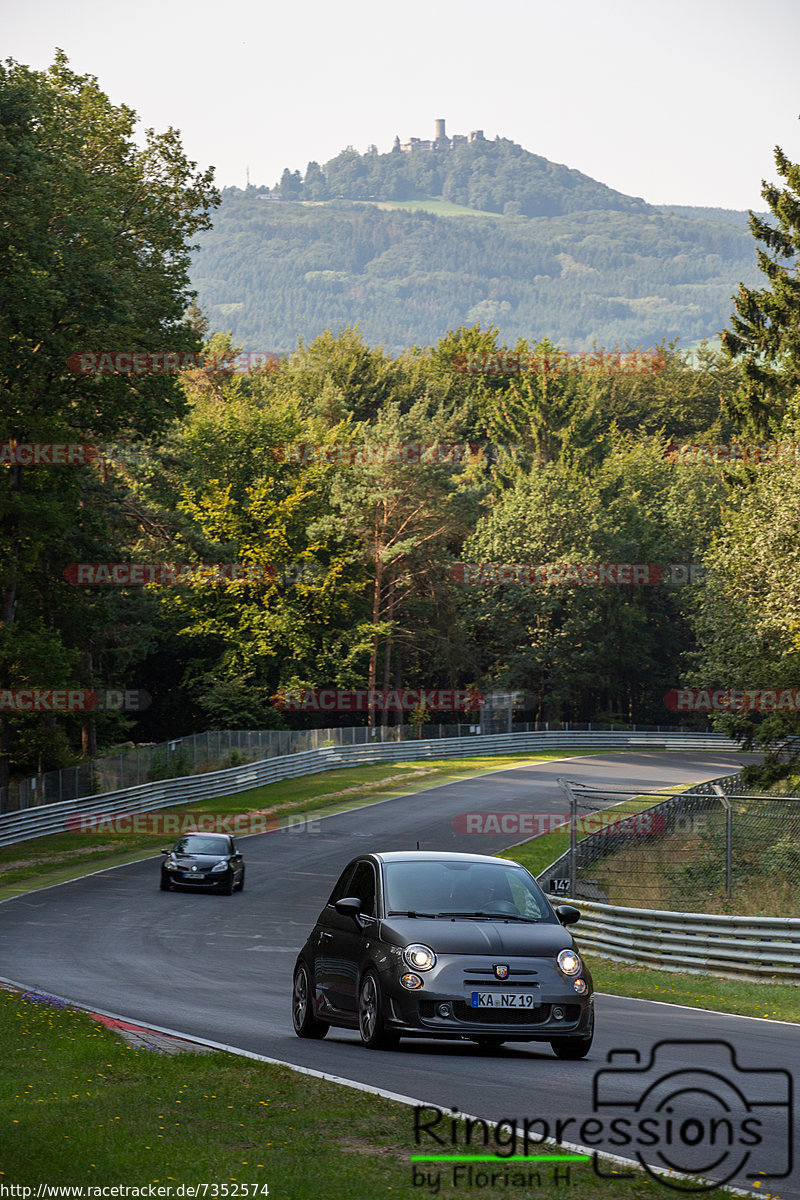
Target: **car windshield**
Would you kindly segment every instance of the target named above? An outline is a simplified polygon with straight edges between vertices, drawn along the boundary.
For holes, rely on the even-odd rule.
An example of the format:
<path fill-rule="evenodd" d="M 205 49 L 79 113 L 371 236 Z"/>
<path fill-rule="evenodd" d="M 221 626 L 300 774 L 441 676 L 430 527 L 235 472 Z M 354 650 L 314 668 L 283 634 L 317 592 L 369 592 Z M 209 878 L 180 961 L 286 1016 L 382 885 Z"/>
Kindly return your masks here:
<path fill-rule="evenodd" d="M 216 836 L 188 836 L 179 840 L 175 847 L 175 852 L 183 854 L 204 854 L 226 856 L 229 852 L 229 846 L 226 838 Z"/>
<path fill-rule="evenodd" d="M 480 863 L 465 861 L 409 861 L 386 862 L 385 869 L 387 915 L 430 916 L 454 916 L 535 921 L 551 919 L 546 900 L 530 874 L 522 868 L 511 864 Z"/>

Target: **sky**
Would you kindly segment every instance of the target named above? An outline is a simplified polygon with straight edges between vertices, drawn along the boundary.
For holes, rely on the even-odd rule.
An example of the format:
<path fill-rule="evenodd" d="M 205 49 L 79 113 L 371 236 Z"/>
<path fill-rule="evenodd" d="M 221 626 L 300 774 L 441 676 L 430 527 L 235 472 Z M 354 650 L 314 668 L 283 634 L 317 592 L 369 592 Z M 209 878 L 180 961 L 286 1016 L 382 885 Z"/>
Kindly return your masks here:
<path fill-rule="evenodd" d="M 94 74 L 112 101 L 134 107 L 144 127 L 179 128 L 186 153 L 203 169 L 213 164 L 219 186 L 254 184 L 273 186 L 286 166 L 304 172 L 310 159 L 323 163 L 345 148 L 390 150 L 394 136 L 432 138 L 434 118 L 446 118 L 448 135 L 482 129 L 488 138 L 500 135 L 649 203 L 764 209 L 760 181 L 776 179 L 773 153 L 778 144 L 793 162 L 800 160 L 800 83 L 791 59 L 800 40 L 800 2 L 794 0 L 623 0 L 407 0 L 400 4 L 371 0 L 304 0 L 277 5 L 269 0 L 139 0 L 23 0 L 4 14 L 2 56 L 43 70 L 61 47 L 77 74 Z"/>

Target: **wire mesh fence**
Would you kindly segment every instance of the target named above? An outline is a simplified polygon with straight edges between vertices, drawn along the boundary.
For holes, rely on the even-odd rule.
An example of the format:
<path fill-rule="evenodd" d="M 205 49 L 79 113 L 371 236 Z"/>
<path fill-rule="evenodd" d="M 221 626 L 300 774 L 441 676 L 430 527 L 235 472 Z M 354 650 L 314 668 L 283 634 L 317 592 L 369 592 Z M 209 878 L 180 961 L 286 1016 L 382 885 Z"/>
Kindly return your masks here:
<path fill-rule="evenodd" d="M 655 797 L 633 797 L 633 793 L 601 792 L 566 784 L 571 803 L 570 849 L 539 877 L 545 887 L 581 899 L 627 907 L 692 912 L 800 916 L 800 797 L 763 795 L 742 790 L 740 776 L 732 776 L 654 801 Z M 625 795 L 631 798 L 625 802 L 625 816 L 609 806 L 618 805 Z"/>
<path fill-rule="evenodd" d="M 220 730 L 191 735 L 152 745 L 125 746 L 113 754 L 86 761 L 75 766 L 41 773 L 0 788 L 0 813 L 7 812 L 124 789 L 148 782 L 185 776 L 328 746 L 360 745 L 375 741 L 404 741 L 412 738 L 455 737 L 479 732 L 479 726 L 460 723 L 418 726 L 346 726 L 297 730 Z"/>
<path fill-rule="evenodd" d="M 115 791 L 152 781 L 183 776 L 326 746 L 358 745 L 373 742 L 455 737 L 500 732 L 615 731 L 683 733 L 681 726 L 628 726 L 550 722 L 508 723 L 504 714 L 496 729 L 490 721 L 488 728 L 476 723 L 450 722 L 369 727 L 365 725 L 297 730 L 211 731 L 150 745 L 128 745 L 109 755 L 11 782 L 8 787 L 0 787 L 0 813 Z"/>

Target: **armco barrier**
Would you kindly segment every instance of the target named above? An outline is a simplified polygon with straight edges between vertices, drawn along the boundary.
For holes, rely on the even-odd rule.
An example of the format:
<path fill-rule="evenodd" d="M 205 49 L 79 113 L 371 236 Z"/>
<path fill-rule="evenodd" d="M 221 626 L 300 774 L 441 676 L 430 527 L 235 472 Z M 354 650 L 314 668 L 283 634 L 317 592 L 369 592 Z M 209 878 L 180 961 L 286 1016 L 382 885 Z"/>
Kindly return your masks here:
<path fill-rule="evenodd" d="M 136 787 L 146 782 L 223 769 L 227 767 L 329 746 L 370 744 L 375 741 L 398 741 L 506 733 L 583 732 L 682 733 L 683 726 L 637 724 L 613 727 L 600 723 L 511 723 L 513 694 L 489 693 L 479 714 L 473 714 L 471 720 L 428 724 L 418 727 L 400 725 L 312 727 L 303 729 L 209 730 L 150 744 L 127 744 L 110 753 L 65 767 L 14 780 L 0 787 L 0 814 Z"/>
<path fill-rule="evenodd" d="M 578 947 L 618 961 L 631 961 L 659 969 L 700 974 L 708 973 L 742 979 L 800 982 L 800 918 L 750 917 L 636 909 L 574 899 L 567 901 L 581 910 L 581 922 L 573 929 Z"/>
<path fill-rule="evenodd" d="M 230 794 L 289 778 L 349 766 L 371 763 L 526 752 L 538 752 L 585 747 L 590 750 L 738 750 L 738 743 L 721 734 L 556 731 L 485 735 L 328 747 L 275 757 L 219 771 L 154 782 L 104 794 L 60 802 L 0 815 L 0 845 L 8 845 L 65 830 L 68 818 L 77 815 L 98 816 L 140 813 Z"/>

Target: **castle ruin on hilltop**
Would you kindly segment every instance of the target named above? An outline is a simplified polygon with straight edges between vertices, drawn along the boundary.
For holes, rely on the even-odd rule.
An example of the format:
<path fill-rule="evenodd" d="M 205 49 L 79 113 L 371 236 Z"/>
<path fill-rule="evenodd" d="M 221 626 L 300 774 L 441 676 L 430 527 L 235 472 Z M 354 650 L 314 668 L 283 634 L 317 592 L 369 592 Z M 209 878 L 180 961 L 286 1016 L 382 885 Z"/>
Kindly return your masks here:
<path fill-rule="evenodd" d="M 458 133 L 448 138 L 445 129 L 445 118 L 434 120 L 434 139 L 427 139 L 411 138 L 405 143 L 400 142 L 399 136 L 394 137 L 393 152 L 403 152 L 408 153 L 418 150 L 434 150 L 447 149 L 460 145 L 485 140 L 483 130 L 470 131 L 469 137 Z"/>

